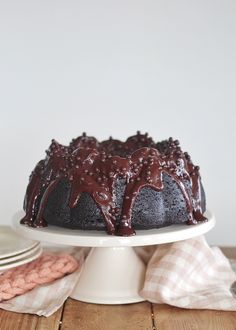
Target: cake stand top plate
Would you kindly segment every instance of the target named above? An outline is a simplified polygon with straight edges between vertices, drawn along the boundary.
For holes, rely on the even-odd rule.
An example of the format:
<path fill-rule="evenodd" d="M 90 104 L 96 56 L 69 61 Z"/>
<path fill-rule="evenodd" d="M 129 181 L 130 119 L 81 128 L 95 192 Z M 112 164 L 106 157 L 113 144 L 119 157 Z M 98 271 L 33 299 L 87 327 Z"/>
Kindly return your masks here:
<path fill-rule="evenodd" d="M 136 246 L 143 246 L 167 243 L 183 240 L 198 236 L 204 234 L 213 228 L 215 224 L 215 218 L 208 210 L 205 214 L 209 221 L 195 225 L 177 224 L 157 229 L 143 230 L 136 230 L 136 235 L 128 237 L 112 236 L 102 231 L 79 230 L 75 230 L 53 226 L 50 226 L 42 228 L 33 228 L 20 224 L 20 219 L 24 216 L 24 212 L 19 212 L 14 215 L 13 220 L 13 229 L 19 234 L 29 239 L 53 243 L 73 246 L 96 247 L 113 247 Z"/>

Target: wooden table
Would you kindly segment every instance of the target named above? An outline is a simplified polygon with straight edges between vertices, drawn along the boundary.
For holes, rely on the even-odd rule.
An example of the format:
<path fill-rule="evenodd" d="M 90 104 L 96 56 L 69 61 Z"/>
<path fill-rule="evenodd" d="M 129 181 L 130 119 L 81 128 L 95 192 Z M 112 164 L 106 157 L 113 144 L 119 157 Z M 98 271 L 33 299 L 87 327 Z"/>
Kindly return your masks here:
<path fill-rule="evenodd" d="M 14 313 L 5 311 L 0 309 L 0 330 L 52 330 L 56 329 L 65 330 L 94 330 L 136 330 L 140 329 L 147 330 L 219 330 L 236 330 L 236 312 L 227 312 L 207 310 L 186 310 L 166 305 L 154 304 L 147 302 L 125 305 L 100 305 L 84 303 L 71 299 L 67 299 L 63 306 L 49 318 L 34 316 L 36 315 Z M 236 257 L 236 248 L 223 248 L 224 253 L 229 257 Z"/>

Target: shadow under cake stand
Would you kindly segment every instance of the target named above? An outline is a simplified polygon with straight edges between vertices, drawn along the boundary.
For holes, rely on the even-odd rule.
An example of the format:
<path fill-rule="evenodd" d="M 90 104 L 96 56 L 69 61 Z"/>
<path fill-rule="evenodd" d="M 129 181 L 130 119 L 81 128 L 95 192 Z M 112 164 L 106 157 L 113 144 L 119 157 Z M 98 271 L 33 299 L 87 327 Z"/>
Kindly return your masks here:
<path fill-rule="evenodd" d="M 24 237 L 34 240 L 66 245 L 73 246 L 88 247 L 92 247 L 85 261 L 77 284 L 71 296 L 71 298 L 81 301 L 99 304 L 122 304 L 140 302 L 145 300 L 138 294 L 144 282 L 146 266 L 134 250 L 133 247 L 156 245 L 166 243 L 174 242 L 191 238 L 202 235 L 212 229 L 215 224 L 215 218 L 208 210 L 205 214 L 209 221 L 195 225 L 178 224 L 157 229 L 143 230 L 137 230 L 135 236 L 127 237 L 111 236 L 104 232 L 96 231 L 73 230 L 54 226 L 50 226 L 43 228 L 34 228 L 19 224 L 19 220 L 24 216 L 24 212 L 18 212 L 13 219 L 13 227 L 16 232 Z"/>

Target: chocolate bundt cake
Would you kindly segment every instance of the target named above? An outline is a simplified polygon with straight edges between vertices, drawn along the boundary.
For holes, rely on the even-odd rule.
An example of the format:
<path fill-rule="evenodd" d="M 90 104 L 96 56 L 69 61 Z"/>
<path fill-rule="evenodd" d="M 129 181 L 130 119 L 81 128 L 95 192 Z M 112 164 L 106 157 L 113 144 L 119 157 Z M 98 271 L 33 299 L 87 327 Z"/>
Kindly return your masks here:
<path fill-rule="evenodd" d="M 193 224 L 208 220 L 204 217 L 205 207 L 205 196 L 199 173 L 199 167 L 193 165 L 188 153 L 183 153 L 179 145 L 179 141 L 171 139 L 156 143 L 147 134 L 143 135 L 138 132 L 135 136 L 131 136 L 124 142 L 110 138 L 111 139 L 99 143 L 94 137 L 89 137 L 84 134 L 71 142 L 69 146 L 64 146 L 53 140 L 49 148 L 46 152 L 46 157 L 37 164 L 30 177 L 24 202 L 24 209 L 26 214 L 20 223 L 35 227 L 42 227 L 52 225 L 73 229 L 92 230 L 104 230 L 109 234 L 113 234 L 125 236 L 134 235 L 136 229 L 152 229 L 180 223 Z"/>

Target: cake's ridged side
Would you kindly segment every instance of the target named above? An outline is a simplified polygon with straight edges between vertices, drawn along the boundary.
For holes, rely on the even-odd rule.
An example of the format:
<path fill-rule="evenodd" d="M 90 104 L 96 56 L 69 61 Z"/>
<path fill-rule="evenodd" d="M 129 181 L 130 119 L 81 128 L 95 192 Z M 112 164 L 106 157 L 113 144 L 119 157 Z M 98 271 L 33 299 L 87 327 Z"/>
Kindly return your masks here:
<path fill-rule="evenodd" d="M 123 143 L 112 139 L 100 143 L 94 138 L 83 136 L 73 140 L 69 147 L 63 146 L 53 141 L 48 151 L 45 160 L 39 162 L 32 174 L 26 193 L 25 206 L 26 215 L 21 222 L 34 226 L 44 226 L 48 223 L 71 228 L 98 229 L 106 229 L 109 234 L 132 235 L 135 228 L 151 228 L 186 221 L 191 224 L 206 220 L 203 214 L 205 207 L 205 197 L 201 184 L 198 166 L 194 166 L 188 154 L 181 151 L 178 141 L 171 139 L 155 144 L 152 139 L 139 133 Z"/>
<path fill-rule="evenodd" d="M 142 188 L 135 201 L 132 212 L 132 225 L 134 229 L 147 229 L 158 228 L 174 224 L 186 222 L 188 219 L 187 214 L 186 203 L 176 183 L 169 176 L 165 175 L 163 176 L 164 185 L 163 190 L 159 192 L 149 187 Z M 67 179 L 62 179 L 50 196 L 44 212 L 44 219 L 49 224 L 72 229 L 97 230 L 106 230 L 104 220 L 101 211 L 91 196 L 87 193 L 82 193 L 76 207 L 72 209 L 69 208 L 68 203 L 71 185 Z M 124 179 L 119 179 L 116 183 L 116 190 L 115 195 L 117 199 L 116 205 L 121 211 L 125 187 Z M 205 198 L 204 191 L 202 188 L 202 206 L 204 212 L 205 210 Z M 119 226 L 121 212 L 116 216 L 116 227 Z"/>

